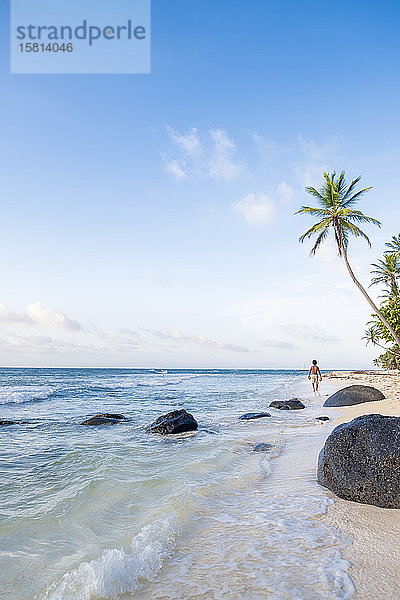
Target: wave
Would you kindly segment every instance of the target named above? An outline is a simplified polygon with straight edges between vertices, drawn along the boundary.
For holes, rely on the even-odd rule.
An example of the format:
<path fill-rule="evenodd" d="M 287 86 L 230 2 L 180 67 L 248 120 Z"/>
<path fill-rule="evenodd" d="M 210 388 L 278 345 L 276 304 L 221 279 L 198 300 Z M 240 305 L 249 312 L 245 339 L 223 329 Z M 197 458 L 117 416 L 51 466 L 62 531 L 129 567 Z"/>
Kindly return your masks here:
<path fill-rule="evenodd" d="M 174 517 L 164 517 L 143 528 L 133 540 L 128 550 L 116 548 L 104 550 L 99 558 L 91 561 L 81 563 L 77 569 L 68 572 L 48 590 L 45 596 L 46 600 L 89 600 L 96 598 L 112 599 L 119 595 L 134 592 L 141 588 L 144 582 L 152 580 L 161 568 L 165 560 L 171 555 L 175 539 L 178 533 L 178 526 Z"/>
<path fill-rule="evenodd" d="M 56 394 L 56 390 L 53 388 L 40 389 L 29 387 L 17 387 L 15 388 L 5 388 L 4 390 L 0 390 L 0 405 L 15 404 L 21 404 L 39 402 L 46 400 L 52 397 Z"/>
<path fill-rule="evenodd" d="M 158 374 L 149 380 L 140 381 L 135 385 L 138 387 L 160 387 L 165 386 L 178 385 L 190 380 L 199 378 L 205 376 L 202 374 L 196 374 L 186 375 L 176 374 L 174 377 L 174 374 Z"/>

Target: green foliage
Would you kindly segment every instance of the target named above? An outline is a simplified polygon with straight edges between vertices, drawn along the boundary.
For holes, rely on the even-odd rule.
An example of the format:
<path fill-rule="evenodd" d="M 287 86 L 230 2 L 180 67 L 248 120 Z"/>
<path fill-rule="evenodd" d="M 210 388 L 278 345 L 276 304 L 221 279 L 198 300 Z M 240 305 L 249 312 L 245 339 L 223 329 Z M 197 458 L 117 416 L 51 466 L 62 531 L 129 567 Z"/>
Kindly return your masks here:
<path fill-rule="evenodd" d="M 388 249 L 385 253 L 386 254 L 393 254 L 397 256 L 398 257 L 400 257 L 400 234 L 396 235 L 398 236 L 393 235 L 390 241 L 385 244 Z"/>
<path fill-rule="evenodd" d="M 397 335 L 400 335 L 400 296 L 391 294 L 381 303 L 380 310 L 395 331 Z M 372 320 L 371 322 L 374 334 L 376 339 L 379 339 L 392 344 L 394 341 L 392 334 L 390 332 L 378 318 L 376 315 L 372 315 Z"/>
<path fill-rule="evenodd" d="M 308 238 L 317 237 L 310 254 L 315 254 L 318 248 L 328 235 L 329 231 L 333 231 L 340 257 L 347 250 L 349 237 L 352 235 L 356 237 L 362 237 L 371 245 L 368 236 L 357 225 L 365 223 L 380 226 L 380 222 L 373 218 L 365 215 L 360 211 L 353 208 L 365 193 L 372 188 L 369 187 L 356 191 L 357 186 L 361 178 L 357 177 L 348 186 L 345 177 L 343 170 L 337 178 L 335 171 L 331 174 L 324 172 L 325 184 L 318 190 L 313 187 L 307 187 L 306 191 L 317 200 L 317 207 L 302 206 L 296 214 L 307 214 L 317 218 L 317 222 L 300 237 L 298 241 L 303 242 Z"/>
<path fill-rule="evenodd" d="M 388 350 L 383 354 L 381 354 L 378 358 L 373 361 L 376 366 L 380 368 L 387 369 L 400 369 L 400 360 L 399 349 L 397 345 L 390 350 Z"/>
<path fill-rule="evenodd" d="M 371 271 L 372 276 L 371 285 L 383 285 L 384 297 L 380 307 L 381 312 L 397 335 L 400 335 L 400 292 L 399 288 L 400 274 L 400 234 L 397 236 L 393 236 L 390 242 L 386 243 L 387 249 L 382 258 L 372 265 L 375 269 Z M 400 350 L 391 333 L 388 329 L 376 315 L 372 315 L 372 319 L 369 323 L 369 327 L 366 332 L 363 338 L 367 344 L 371 343 L 386 350 L 373 362 L 378 366 L 388 369 L 400 369 Z"/>
<path fill-rule="evenodd" d="M 380 259 L 375 263 L 371 265 L 376 268 L 370 272 L 373 276 L 371 282 L 371 286 L 374 285 L 382 284 L 387 288 L 384 293 L 399 296 L 400 265 L 399 259 L 395 254 L 389 253 L 385 253 L 383 259 Z"/>

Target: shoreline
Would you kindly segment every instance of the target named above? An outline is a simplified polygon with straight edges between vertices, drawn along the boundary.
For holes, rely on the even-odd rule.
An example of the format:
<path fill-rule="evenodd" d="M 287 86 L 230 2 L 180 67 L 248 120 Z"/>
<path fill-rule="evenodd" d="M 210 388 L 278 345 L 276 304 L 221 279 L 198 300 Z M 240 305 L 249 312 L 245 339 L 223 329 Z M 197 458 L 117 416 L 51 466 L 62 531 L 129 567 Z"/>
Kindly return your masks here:
<path fill-rule="evenodd" d="M 331 493 L 334 503 L 328 507 L 327 513 L 322 517 L 323 521 L 341 530 L 351 542 L 342 551 L 343 557 L 351 563 L 349 574 L 356 588 L 351 600 L 397 600 L 400 596 L 400 585 L 397 574 L 400 570 L 400 557 L 398 550 L 400 535 L 400 509 L 385 509 L 374 506 L 343 500 Z M 354 371 L 350 372 L 334 371 L 323 376 L 323 381 L 342 387 L 357 384 L 373 386 L 383 392 L 386 398 L 385 400 L 338 408 L 325 408 L 336 426 L 341 423 L 348 422 L 361 415 L 374 413 L 400 417 L 400 373 L 392 371 Z"/>

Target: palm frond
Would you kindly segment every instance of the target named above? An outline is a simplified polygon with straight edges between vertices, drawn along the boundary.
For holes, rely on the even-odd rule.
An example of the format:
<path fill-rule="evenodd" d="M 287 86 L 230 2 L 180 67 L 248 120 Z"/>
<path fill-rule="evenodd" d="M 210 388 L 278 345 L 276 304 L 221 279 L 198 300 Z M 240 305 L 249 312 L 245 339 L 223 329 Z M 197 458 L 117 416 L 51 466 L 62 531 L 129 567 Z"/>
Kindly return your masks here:
<path fill-rule="evenodd" d="M 311 237 L 316 233 L 320 232 L 323 229 L 328 229 L 329 225 L 329 223 L 327 223 L 325 219 L 315 224 L 301 236 L 300 235 L 299 241 L 302 243 L 307 239 Z"/>
<path fill-rule="evenodd" d="M 310 252 L 310 255 L 315 255 L 317 250 L 321 244 L 326 238 L 329 232 L 328 228 L 325 228 L 316 239 L 315 243 Z"/>
<path fill-rule="evenodd" d="M 343 200 L 346 200 L 352 193 L 354 189 L 357 185 L 361 179 L 361 176 L 359 176 L 351 182 L 343 196 Z"/>
<path fill-rule="evenodd" d="M 385 244 L 388 249 L 390 250 L 386 250 L 385 254 L 393 254 L 397 256 L 398 257 L 400 257 L 400 234 L 399 232 L 398 236 L 393 235 L 390 241 Z"/>
<path fill-rule="evenodd" d="M 373 224 L 379 227 L 381 227 L 381 222 L 376 219 L 363 214 L 361 211 L 354 210 L 350 210 L 347 215 L 346 213 L 346 218 L 349 220 L 355 221 L 361 223 L 368 223 Z"/>
<path fill-rule="evenodd" d="M 323 173 L 323 185 L 320 189 L 310 186 L 306 187 L 307 192 L 317 199 L 317 206 L 303 206 L 294 214 L 305 214 L 315 218 L 317 222 L 300 237 L 298 241 L 302 242 L 311 237 L 316 236 L 316 240 L 312 249 L 311 254 L 315 253 L 327 236 L 330 228 L 333 230 L 339 254 L 340 255 L 347 250 L 350 236 L 361 237 L 371 246 L 370 239 L 358 225 L 364 224 L 382 226 L 377 219 L 364 214 L 359 210 L 355 210 L 353 206 L 365 193 L 371 189 L 370 187 L 357 191 L 356 189 L 361 177 L 354 178 L 348 186 L 344 170 L 337 176 L 336 171 Z M 400 234 L 398 249 L 400 257 Z"/>
<path fill-rule="evenodd" d="M 366 240 L 370 248 L 372 246 L 369 237 L 358 227 L 352 223 L 345 221 L 344 220 L 341 224 L 342 228 L 348 233 L 352 234 L 356 237 L 361 237 Z"/>
<path fill-rule="evenodd" d="M 310 207 L 306 206 L 302 206 L 295 214 L 309 214 L 313 215 L 324 216 L 326 215 L 326 211 L 325 209 Z"/>
<path fill-rule="evenodd" d="M 372 189 L 372 185 L 368 187 L 361 190 L 356 193 L 343 203 L 343 206 L 347 207 L 352 205 L 359 201 L 362 196 L 371 189 Z"/>
<path fill-rule="evenodd" d="M 308 193 L 316 197 L 321 200 L 324 200 L 324 198 L 323 194 L 313 187 L 309 186 L 305 188 Z"/>

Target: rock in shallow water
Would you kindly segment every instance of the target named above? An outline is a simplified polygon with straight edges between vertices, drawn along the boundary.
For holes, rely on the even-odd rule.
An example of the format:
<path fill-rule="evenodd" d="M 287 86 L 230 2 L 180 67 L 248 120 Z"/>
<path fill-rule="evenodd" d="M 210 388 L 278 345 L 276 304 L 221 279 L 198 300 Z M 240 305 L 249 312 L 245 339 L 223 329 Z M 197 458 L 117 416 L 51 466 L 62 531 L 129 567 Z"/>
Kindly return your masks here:
<path fill-rule="evenodd" d="M 183 409 L 181 410 L 173 411 L 159 417 L 145 430 L 150 433 L 156 433 L 165 435 L 197 430 L 198 424 L 192 415 Z"/>
<path fill-rule="evenodd" d="M 305 405 L 299 400 L 297 398 L 293 399 L 284 401 L 275 401 L 271 402 L 269 406 L 280 410 L 293 410 L 304 409 Z"/>
<path fill-rule="evenodd" d="M 3 426 L 16 424 L 20 423 L 18 421 L 8 420 L 0 420 L 0 426 Z"/>
<path fill-rule="evenodd" d="M 269 443 L 260 443 L 253 447 L 253 451 L 256 452 L 265 452 L 271 450 L 274 446 L 273 444 Z"/>
<path fill-rule="evenodd" d="M 328 421 L 330 420 L 328 416 L 318 416 L 320 417 L 316 417 L 315 419 L 321 421 Z"/>
<path fill-rule="evenodd" d="M 262 413 L 247 413 L 239 417 L 239 420 L 249 420 L 261 418 L 266 417 L 271 417 L 270 413 L 264 412 L 260 412 Z"/>
<path fill-rule="evenodd" d="M 94 426 L 112 424 L 116 424 L 122 421 L 128 421 L 127 417 L 119 414 L 105 413 L 97 414 L 81 423 L 83 425 Z"/>
<path fill-rule="evenodd" d="M 384 416 L 378 414 L 362 415 L 349 423 L 341 424 L 332 431 L 320 453 L 318 463 L 318 482 L 328 488 L 338 496 L 344 499 L 385 508 L 400 508 L 400 418 Z"/>
<path fill-rule="evenodd" d="M 326 400 L 323 406 L 330 407 L 337 407 L 354 405 L 367 402 L 379 401 L 385 399 L 384 394 L 372 386 L 358 385 L 352 385 L 338 391 Z"/>

